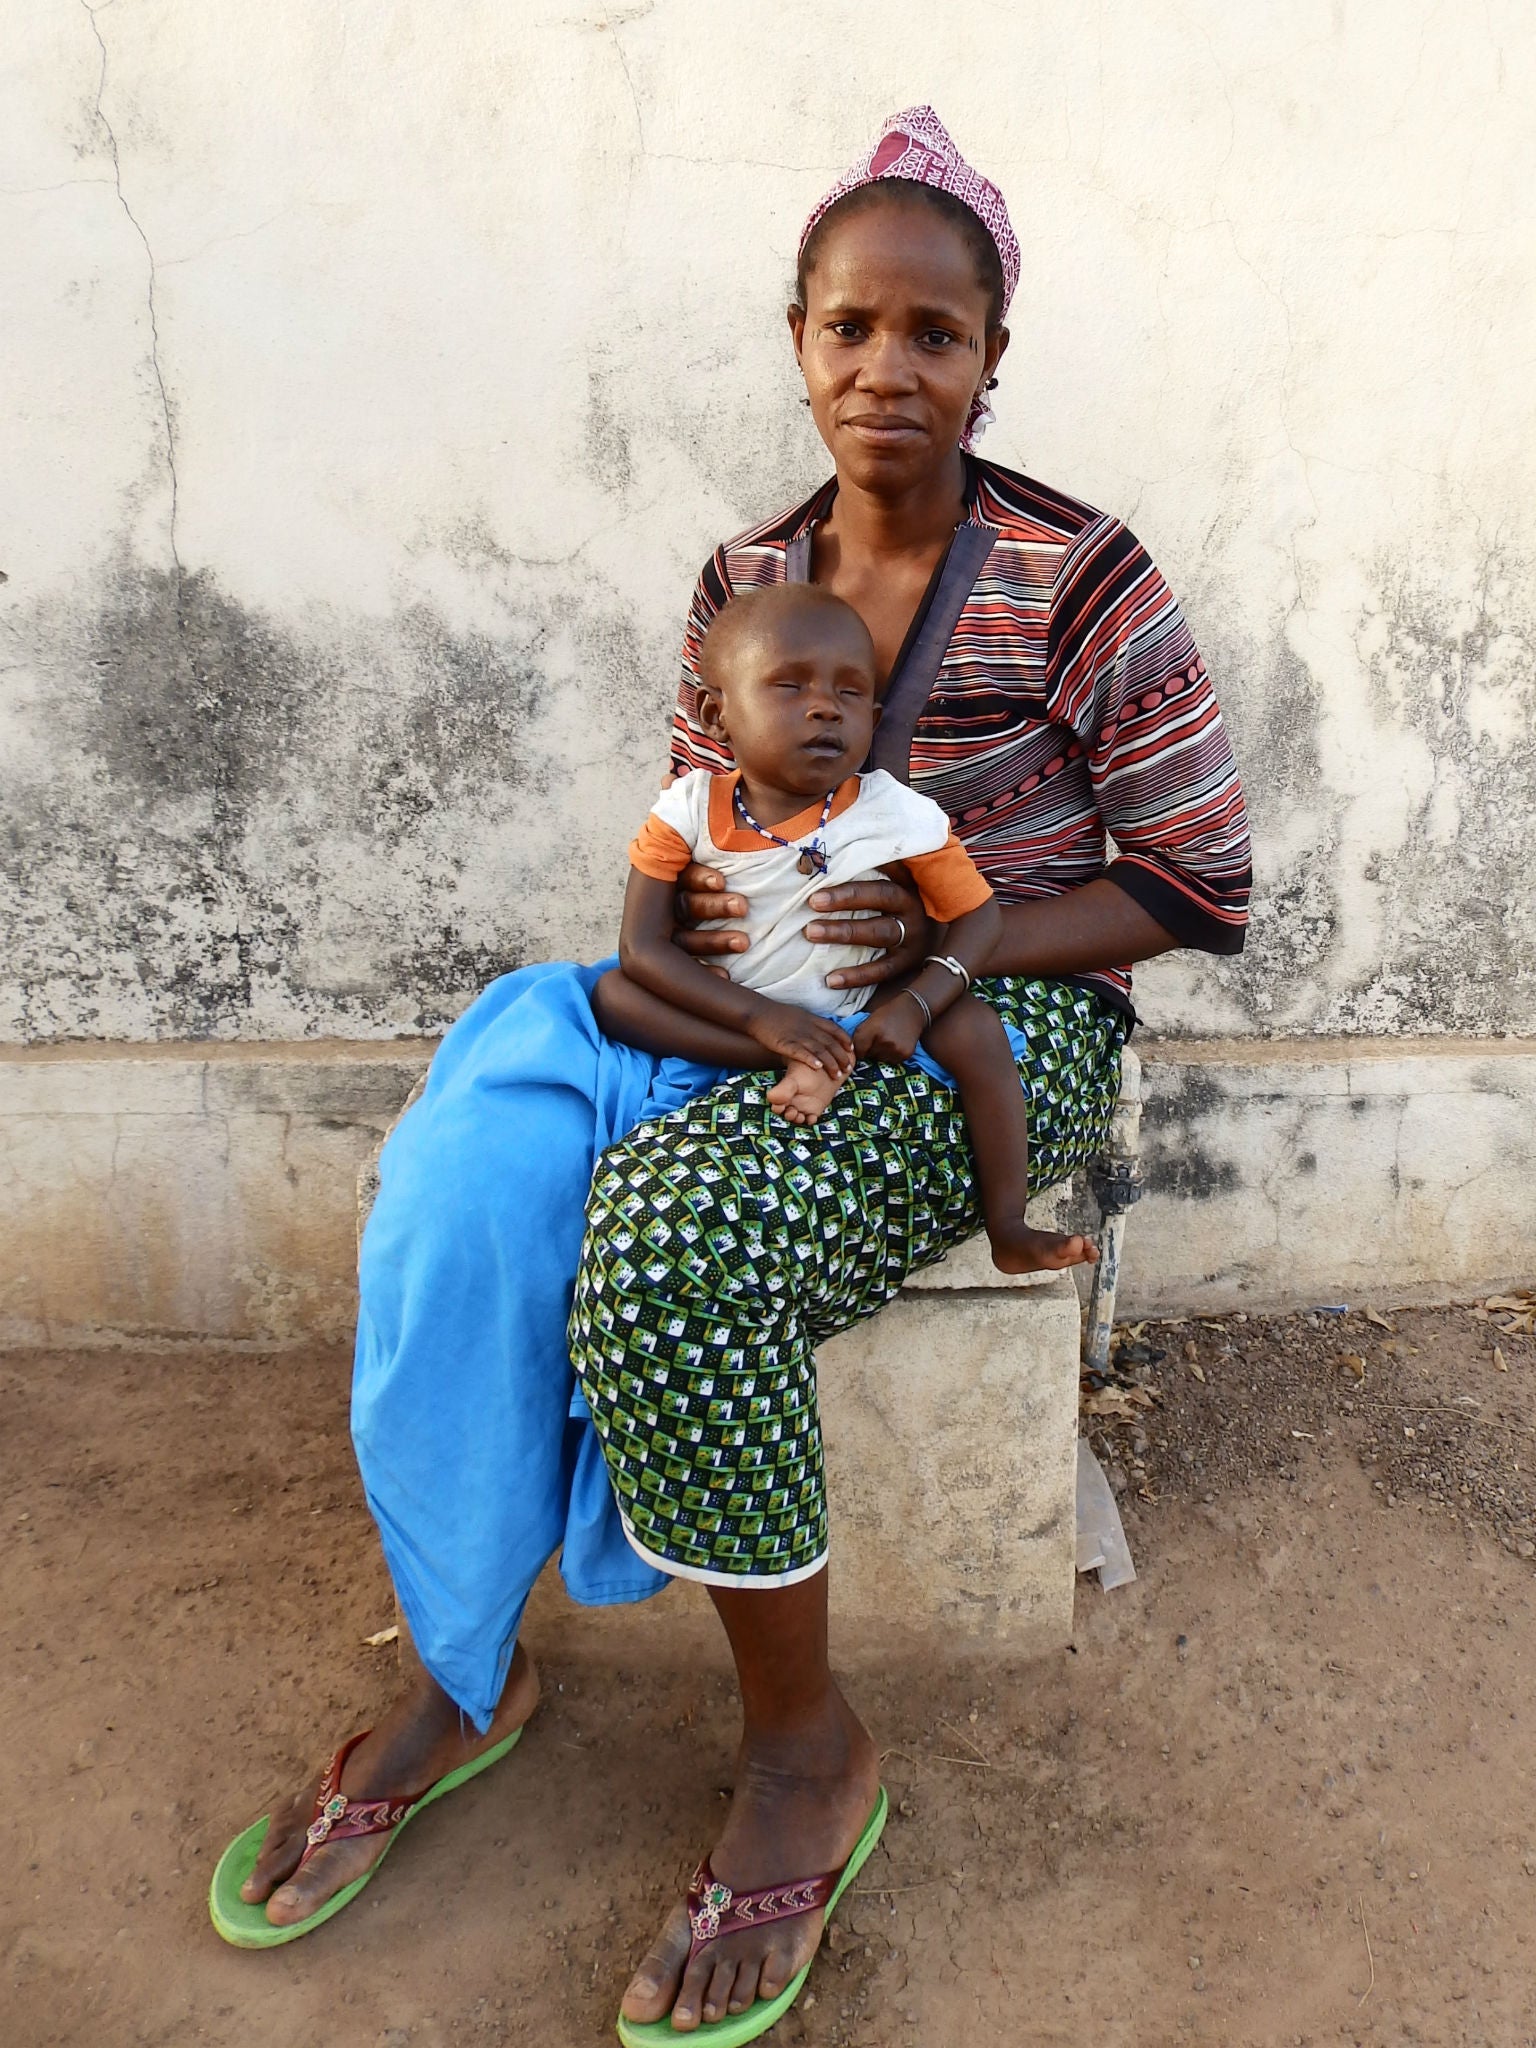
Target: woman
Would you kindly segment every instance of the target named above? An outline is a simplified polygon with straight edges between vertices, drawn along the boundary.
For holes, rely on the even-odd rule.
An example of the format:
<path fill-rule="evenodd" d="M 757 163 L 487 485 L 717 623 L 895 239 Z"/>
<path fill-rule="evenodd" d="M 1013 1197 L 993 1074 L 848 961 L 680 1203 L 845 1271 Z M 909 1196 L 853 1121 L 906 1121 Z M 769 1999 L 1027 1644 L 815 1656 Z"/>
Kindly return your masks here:
<path fill-rule="evenodd" d="M 838 1691 L 827 1660 L 827 1532 L 810 1347 L 887 1301 L 907 1276 L 977 1228 L 969 1161 L 954 1093 L 920 1069 L 860 1070 L 816 1126 L 796 1131 L 767 1109 L 761 1072 L 724 1080 L 600 1041 L 586 999 L 597 970 L 531 969 L 493 985 L 444 1040 L 425 1097 L 392 1139 L 364 1252 L 354 1427 L 366 1488 L 425 1671 L 327 1785 L 306 1787 L 274 1818 L 242 1893 L 250 1919 L 220 1931 L 279 1940 L 318 1922 L 378 1860 L 411 1796 L 502 1752 L 533 1708 L 537 1681 L 514 1635 L 529 1585 L 555 1547 L 578 1599 L 642 1598 L 669 1574 L 702 1578 L 726 1627 L 742 1688 L 744 1731 L 732 1808 L 692 1912 L 674 1911 L 623 2000 L 625 2039 L 659 2038 L 741 2013 L 732 2040 L 763 2030 L 817 1945 L 829 1882 L 803 1893 L 811 1907 L 733 1930 L 712 1903 L 839 1872 L 870 1825 L 877 1792 L 874 1744 Z M 1242 796 L 1205 670 L 1178 607 L 1144 551 L 1117 521 L 968 453 L 1004 350 L 1019 253 L 999 194 L 970 169 L 928 108 L 899 115 L 807 221 L 790 327 L 811 410 L 837 473 L 808 503 L 725 544 L 704 569 L 688 624 L 673 768 L 729 766 L 693 718 L 699 638 L 733 591 L 797 576 L 824 584 L 861 612 L 880 656 L 885 709 L 873 758 L 942 803 L 1004 905 L 1005 937 L 986 993 L 1010 1028 L 1031 1108 L 1035 1184 L 1062 1179 L 1101 1144 L 1131 1018 L 1129 965 L 1183 944 L 1229 953 L 1241 947 L 1250 869 Z M 888 883 L 830 892 L 816 937 L 846 941 L 852 911 L 879 913 L 857 935 L 889 950 L 850 982 L 907 971 L 931 946 L 916 897 Z M 721 1430 L 696 1396 L 699 1347 L 715 1345 L 736 1390 L 753 1388 L 753 1429 Z M 626 1514 L 621 1528 L 566 1356 L 566 1318 L 589 1174 L 592 1189 L 568 1336 Z M 683 903 L 692 921 L 740 912 L 715 878 L 694 870 Z M 753 1501 L 755 1451 L 773 1443 L 772 1508 Z M 705 956 L 746 942 L 715 928 L 682 941 Z M 748 1064 L 725 1033 L 720 1066 Z"/>

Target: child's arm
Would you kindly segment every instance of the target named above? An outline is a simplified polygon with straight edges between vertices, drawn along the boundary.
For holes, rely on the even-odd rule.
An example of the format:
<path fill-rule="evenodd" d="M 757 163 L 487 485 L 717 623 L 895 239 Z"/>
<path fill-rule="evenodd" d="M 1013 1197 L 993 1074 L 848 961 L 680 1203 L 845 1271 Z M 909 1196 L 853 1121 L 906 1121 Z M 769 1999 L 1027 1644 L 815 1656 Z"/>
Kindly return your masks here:
<path fill-rule="evenodd" d="M 592 992 L 591 1006 L 600 1030 L 610 1039 L 662 1057 L 673 1055 L 730 1071 L 758 1071 L 785 1063 L 743 1033 L 707 1022 L 642 987 L 616 968 L 601 976 Z"/>
<path fill-rule="evenodd" d="M 890 999 L 864 1019 L 856 1029 L 853 1041 L 856 1054 L 898 1063 L 911 1057 L 929 1021 L 939 1018 L 967 988 L 966 982 L 946 966 L 926 963 Z M 955 919 L 935 950 L 958 960 L 973 977 L 985 971 L 1003 930 L 1002 911 L 995 898 L 991 898 Z M 913 996 L 921 998 L 925 1010 Z"/>
<path fill-rule="evenodd" d="M 706 1023 L 745 1037 L 779 1059 L 817 1067 L 842 1076 L 853 1066 L 853 1043 L 840 1027 L 794 1006 L 774 1001 L 708 970 L 673 944 L 675 895 L 674 884 L 631 869 L 625 900 L 619 950 L 622 972 L 639 988 Z"/>

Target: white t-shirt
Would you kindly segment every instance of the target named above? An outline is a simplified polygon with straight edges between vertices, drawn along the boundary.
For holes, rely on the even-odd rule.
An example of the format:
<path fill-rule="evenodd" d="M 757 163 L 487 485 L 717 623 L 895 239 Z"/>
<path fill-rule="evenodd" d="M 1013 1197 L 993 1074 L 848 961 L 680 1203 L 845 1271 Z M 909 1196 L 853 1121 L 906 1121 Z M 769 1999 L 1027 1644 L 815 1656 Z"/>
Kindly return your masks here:
<path fill-rule="evenodd" d="M 629 853 L 633 866 L 658 879 L 673 880 L 691 860 L 715 868 L 748 904 L 746 920 L 715 920 L 712 924 L 744 924 L 750 943 L 746 951 L 721 957 L 732 979 L 771 998 L 826 1015 L 849 1015 L 867 1007 L 867 991 L 826 987 L 827 973 L 875 958 L 879 948 L 814 944 L 804 937 L 811 895 L 828 886 L 874 878 L 893 861 L 905 863 L 931 915 L 946 923 L 985 902 L 993 892 L 953 833 L 943 809 L 881 770 L 850 778 L 838 791 L 827 824 L 817 831 L 824 798 L 771 829 L 791 845 L 781 847 L 743 826 L 733 800 L 738 777 L 694 770 L 663 791 Z M 827 856 L 826 872 L 800 873 L 800 850 L 815 837 Z"/>

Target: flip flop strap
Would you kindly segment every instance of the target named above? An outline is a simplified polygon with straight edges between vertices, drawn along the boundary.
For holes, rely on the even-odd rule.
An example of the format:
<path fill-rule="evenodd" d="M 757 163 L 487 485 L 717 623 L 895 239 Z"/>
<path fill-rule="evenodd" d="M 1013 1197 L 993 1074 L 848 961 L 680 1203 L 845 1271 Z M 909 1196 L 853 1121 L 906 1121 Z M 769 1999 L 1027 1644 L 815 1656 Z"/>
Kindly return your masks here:
<path fill-rule="evenodd" d="M 389 1833 L 400 1825 L 420 1795 L 385 1800 L 357 1801 L 347 1798 L 339 1788 L 347 1756 L 373 1731 L 365 1730 L 352 1737 L 339 1748 L 325 1771 L 316 1795 L 313 1818 L 306 1832 L 306 1847 L 300 1859 L 299 1868 L 326 1842 Z"/>
<path fill-rule="evenodd" d="M 825 1907 L 835 1889 L 841 1871 L 785 1884 L 737 1892 L 715 1877 L 708 1857 L 699 1865 L 688 1888 L 687 1905 L 692 1938 L 690 1956 L 706 1943 L 739 1930 L 802 1915 Z"/>

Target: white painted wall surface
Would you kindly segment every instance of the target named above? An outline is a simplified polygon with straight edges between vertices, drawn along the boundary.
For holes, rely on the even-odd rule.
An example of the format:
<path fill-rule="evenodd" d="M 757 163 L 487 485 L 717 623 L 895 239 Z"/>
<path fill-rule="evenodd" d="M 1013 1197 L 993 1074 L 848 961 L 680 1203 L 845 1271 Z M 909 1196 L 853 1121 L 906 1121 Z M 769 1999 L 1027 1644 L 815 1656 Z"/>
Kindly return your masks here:
<path fill-rule="evenodd" d="M 717 539 L 806 491 L 827 466 L 797 396 L 781 311 L 801 217 L 887 111 L 926 98 L 1011 199 L 1025 263 L 989 454 L 1127 516 L 1185 600 L 1227 709 L 1252 799 L 1260 887 L 1247 956 L 1162 962 L 1139 978 L 1144 1008 L 1160 1030 L 1213 1035 L 1536 1032 L 1536 937 L 1528 856 L 1536 811 L 1536 318 L 1536 15 L 1525 0 L 1454 9 L 1425 0 L 1104 0 L 1077 7 L 920 0 L 666 0 L 607 8 L 574 1 L 0 0 L 0 571 L 0 729 L 6 853 L 0 1037 L 376 1037 L 436 1027 L 503 965 L 612 943 L 627 839 L 654 790 L 690 581 Z"/>

